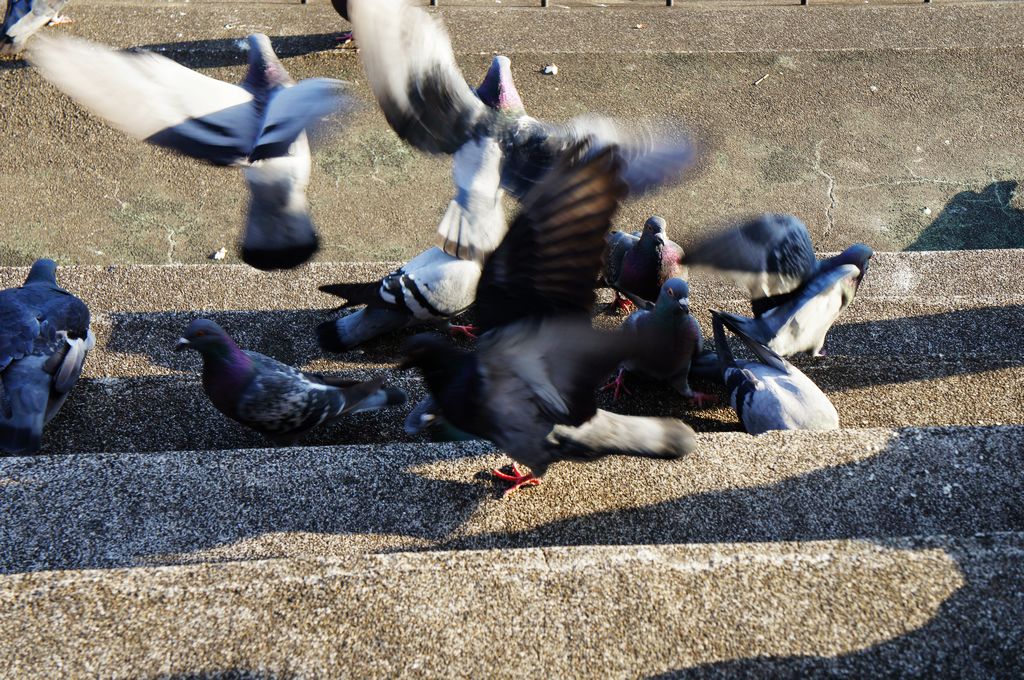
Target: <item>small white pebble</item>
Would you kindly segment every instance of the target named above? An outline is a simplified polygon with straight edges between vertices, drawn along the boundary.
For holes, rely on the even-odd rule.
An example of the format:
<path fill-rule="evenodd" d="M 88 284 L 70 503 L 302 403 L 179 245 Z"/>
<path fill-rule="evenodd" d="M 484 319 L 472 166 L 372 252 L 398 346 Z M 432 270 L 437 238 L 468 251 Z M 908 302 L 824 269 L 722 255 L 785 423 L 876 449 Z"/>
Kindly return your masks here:
<path fill-rule="evenodd" d="M 949 139 L 945 139 L 943 142 L 943 144 L 948 146 L 949 145 L 951 144 L 951 140 Z"/>
<path fill-rule="evenodd" d="M 222 247 L 212 255 L 212 259 L 219 261 L 224 260 L 226 257 L 227 251 L 225 247 Z"/>
<path fill-rule="evenodd" d="M 641 29 L 645 28 L 645 24 L 641 23 L 638 23 L 633 26 L 634 29 Z"/>
<path fill-rule="evenodd" d="M 946 497 L 951 496 L 952 492 L 952 486 L 947 484 L 943 486 L 943 493 Z"/>
<path fill-rule="evenodd" d="M 925 207 L 922 211 L 923 215 L 929 216 L 932 214 L 932 210 L 928 207 Z"/>
<path fill-rule="evenodd" d="M 871 92 L 877 92 L 879 88 L 877 86 L 873 85 L 871 85 L 869 89 L 870 89 Z"/>
<path fill-rule="evenodd" d="M 549 64 L 542 69 L 542 73 L 546 75 L 557 75 L 558 71 L 557 65 L 553 64 Z"/>

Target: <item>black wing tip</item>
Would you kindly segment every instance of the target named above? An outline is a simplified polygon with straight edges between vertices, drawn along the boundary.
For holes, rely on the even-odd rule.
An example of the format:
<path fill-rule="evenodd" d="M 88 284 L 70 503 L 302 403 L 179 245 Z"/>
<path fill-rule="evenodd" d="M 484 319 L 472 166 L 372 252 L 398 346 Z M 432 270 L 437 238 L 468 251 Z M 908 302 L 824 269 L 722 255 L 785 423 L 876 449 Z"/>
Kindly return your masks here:
<path fill-rule="evenodd" d="M 341 353 L 345 352 L 349 349 L 342 340 L 338 332 L 336 320 L 331 320 L 319 324 L 316 329 L 318 343 L 320 347 L 326 351 L 337 353 Z"/>
<path fill-rule="evenodd" d="M 283 248 L 259 248 L 243 247 L 241 254 L 243 262 L 257 269 L 264 271 L 271 271 L 283 269 L 292 269 L 306 263 L 319 249 L 318 243 L 314 243 L 291 246 Z"/>

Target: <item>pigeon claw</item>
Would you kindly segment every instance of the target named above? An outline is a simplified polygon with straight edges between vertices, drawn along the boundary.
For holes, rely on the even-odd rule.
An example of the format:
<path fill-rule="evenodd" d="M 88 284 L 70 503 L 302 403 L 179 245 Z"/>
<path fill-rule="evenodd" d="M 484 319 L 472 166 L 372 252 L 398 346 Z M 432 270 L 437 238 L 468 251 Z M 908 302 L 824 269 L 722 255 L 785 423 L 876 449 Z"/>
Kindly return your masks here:
<path fill-rule="evenodd" d="M 614 388 L 613 397 L 613 401 L 618 401 L 622 392 L 624 392 L 628 395 L 632 396 L 632 392 L 625 385 L 625 369 L 620 369 L 616 378 L 604 385 L 601 389 L 601 391 L 606 391 Z"/>
<path fill-rule="evenodd" d="M 504 491 L 503 497 L 507 496 L 523 487 L 530 486 L 536 486 L 541 483 L 541 479 L 526 471 L 519 467 L 517 463 L 513 462 L 511 466 L 512 474 L 505 473 L 498 469 L 493 469 L 491 472 L 494 477 L 502 480 L 512 482 L 512 485 Z"/>
<path fill-rule="evenodd" d="M 616 313 L 620 311 L 630 313 L 636 308 L 634 304 L 630 299 L 621 296 L 617 291 L 614 299 L 610 306 L 612 312 Z"/>
<path fill-rule="evenodd" d="M 690 406 L 694 406 L 699 408 L 716 404 L 718 400 L 717 395 L 694 391 L 689 397 Z"/>
<path fill-rule="evenodd" d="M 449 325 L 449 333 L 454 336 L 461 336 L 475 341 L 479 337 L 475 334 L 481 329 L 474 325 L 471 324 L 467 325 Z"/>

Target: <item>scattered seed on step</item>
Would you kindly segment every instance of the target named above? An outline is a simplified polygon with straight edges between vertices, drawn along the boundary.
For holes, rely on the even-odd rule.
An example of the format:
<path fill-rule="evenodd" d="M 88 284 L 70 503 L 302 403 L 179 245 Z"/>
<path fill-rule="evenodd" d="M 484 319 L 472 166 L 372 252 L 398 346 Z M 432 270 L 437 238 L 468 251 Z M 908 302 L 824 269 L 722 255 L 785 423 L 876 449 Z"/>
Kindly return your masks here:
<path fill-rule="evenodd" d="M 558 71 L 558 66 L 554 64 L 549 64 L 542 69 L 542 73 L 546 75 L 557 75 Z"/>
<path fill-rule="evenodd" d="M 210 256 L 214 261 L 220 261 L 225 259 L 227 251 L 226 247 L 222 247 Z"/>
<path fill-rule="evenodd" d="M 756 86 L 758 85 L 766 79 L 767 79 L 770 74 L 766 73 L 766 74 L 754 82 L 753 85 Z"/>
<path fill-rule="evenodd" d="M 927 216 L 929 216 L 932 214 L 932 210 L 928 207 L 924 207 L 926 208 L 923 208 L 922 213 Z"/>

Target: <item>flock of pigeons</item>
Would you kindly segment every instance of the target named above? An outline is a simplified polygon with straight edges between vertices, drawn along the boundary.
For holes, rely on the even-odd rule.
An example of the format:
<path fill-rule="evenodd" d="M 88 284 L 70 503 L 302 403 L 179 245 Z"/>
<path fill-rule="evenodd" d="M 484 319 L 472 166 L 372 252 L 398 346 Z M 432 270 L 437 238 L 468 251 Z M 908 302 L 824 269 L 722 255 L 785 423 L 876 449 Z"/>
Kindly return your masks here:
<path fill-rule="evenodd" d="M 588 116 L 559 125 L 527 116 L 505 57 L 495 57 L 480 87 L 470 88 L 457 67 L 441 21 L 405 0 L 334 0 L 335 8 L 351 21 L 370 86 L 389 124 L 402 139 L 423 152 L 452 155 L 455 193 L 438 227 L 439 243 L 376 282 L 322 286 L 359 310 L 321 324 L 317 334 L 324 350 L 340 352 L 409 325 L 426 324 L 477 339 L 472 352 L 435 333 L 418 334 L 405 343 L 401 367 L 419 369 L 430 393 L 405 419 L 408 433 L 436 428 L 492 440 L 515 460 L 510 473 L 494 471 L 514 489 L 538 483 L 551 462 L 616 454 L 678 459 L 696 447 L 694 431 L 677 418 L 628 416 L 597 409 L 597 392 L 609 375 L 617 400 L 629 371 L 667 382 L 697 407 L 715 398 L 690 388 L 691 376 L 720 379 L 746 431 L 838 428 L 838 413 L 822 391 L 783 357 L 820 353 L 828 330 L 857 292 L 873 252 L 861 243 L 819 262 L 805 224 L 791 215 L 765 214 L 714 236 L 685 251 L 667 237 L 663 219 L 651 217 L 640 233 L 608 231 L 619 205 L 625 198 L 679 181 L 700 155 L 678 126 L 654 129 Z M 241 246 L 243 261 L 262 269 L 290 268 L 308 260 L 319 246 L 304 194 L 311 166 L 306 128 L 353 105 L 341 82 L 321 77 L 294 83 L 262 34 L 248 37 L 248 73 L 238 86 L 209 78 L 153 53 L 115 50 L 79 39 L 35 37 L 27 49 L 28 59 L 45 79 L 128 135 L 211 163 L 243 167 L 251 197 Z M 56 284 L 54 261 L 37 260 L 23 286 L 0 292 L 0 451 L 21 452 L 39 449 L 43 428 L 62 405 L 94 343 L 86 304 Z M 305 372 L 237 346 L 217 323 L 201 318 L 191 322 L 175 348 L 201 353 L 203 388 L 218 411 L 280 443 L 290 443 L 312 428 L 346 414 L 403 404 L 407 395 L 377 379 L 364 382 Z M 687 273 L 692 267 L 716 270 L 750 291 L 753 318 L 713 310 L 714 350 L 705 349 L 700 327 L 690 312 Z M 615 289 L 617 307 L 636 307 L 618 330 L 604 333 L 591 326 L 598 284 Z M 20 49 L 27 33 L 15 29 L 48 0 L 15 0 L 8 8 L 3 30 Z M 519 202 L 518 214 L 507 224 L 501 203 L 506 192 Z M 733 356 L 726 329 L 747 346 L 750 360 Z M 474 306 L 475 326 L 453 325 L 450 319 Z"/>

